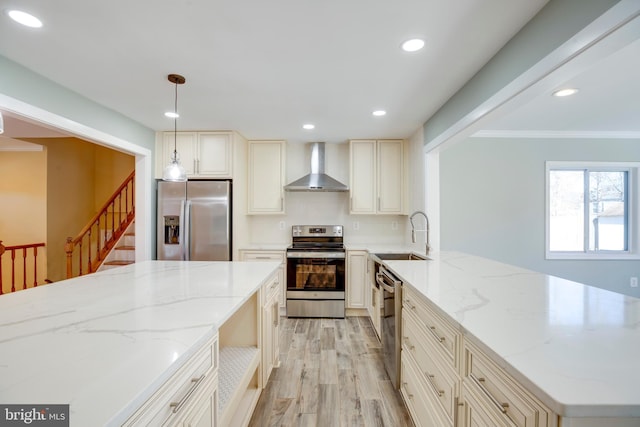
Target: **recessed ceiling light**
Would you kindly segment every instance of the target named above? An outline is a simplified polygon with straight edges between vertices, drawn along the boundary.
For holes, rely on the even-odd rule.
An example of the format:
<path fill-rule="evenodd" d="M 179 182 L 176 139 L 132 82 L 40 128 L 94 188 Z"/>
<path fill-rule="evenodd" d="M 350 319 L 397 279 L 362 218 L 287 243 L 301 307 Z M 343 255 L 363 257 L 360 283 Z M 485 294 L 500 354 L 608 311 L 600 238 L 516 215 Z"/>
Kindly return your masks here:
<path fill-rule="evenodd" d="M 553 96 L 560 97 L 564 97 L 572 95 L 578 92 L 578 89 L 574 88 L 565 88 L 567 89 L 563 89 L 557 90 L 553 92 Z"/>
<path fill-rule="evenodd" d="M 43 23 L 39 19 L 32 15 L 22 11 L 18 10 L 11 10 L 7 12 L 7 13 L 10 18 L 19 23 L 25 26 L 33 28 L 39 28 L 43 26 Z"/>
<path fill-rule="evenodd" d="M 377 110 L 372 112 L 372 115 L 377 116 L 382 116 L 386 115 L 386 111 L 382 110 Z"/>
<path fill-rule="evenodd" d="M 179 116 L 179 114 L 174 112 L 165 112 L 164 115 L 169 118 L 178 118 Z"/>
<path fill-rule="evenodd" d="M 315 125 L 311 124 L 304 124 L 302 127 L 307 130 L 311 130 L 315 128 Z"/>
<path fill-rule="evenodd" d="M 411 39 L 404 42 L 403 42 L 401 46 L 404 51 L 409 52 L 414 52 L 419 50 L 423 48 L 425 44 L 425 41 L 421 39 Z"/>

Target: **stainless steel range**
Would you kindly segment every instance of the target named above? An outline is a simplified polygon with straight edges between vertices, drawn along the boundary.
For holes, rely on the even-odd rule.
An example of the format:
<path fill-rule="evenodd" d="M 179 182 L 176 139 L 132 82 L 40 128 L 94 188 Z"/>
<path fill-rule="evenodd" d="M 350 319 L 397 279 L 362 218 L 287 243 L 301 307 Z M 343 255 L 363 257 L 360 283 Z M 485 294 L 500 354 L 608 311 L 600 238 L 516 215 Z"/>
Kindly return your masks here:
<path fill-rule="evenodd" d="M 287 250 L 287 316 L 292 317 L 312 317 L 345 318 L 345 250 L 343 242 L 343 225 L 297 225 L 292 227 L 292 244 Z"/>

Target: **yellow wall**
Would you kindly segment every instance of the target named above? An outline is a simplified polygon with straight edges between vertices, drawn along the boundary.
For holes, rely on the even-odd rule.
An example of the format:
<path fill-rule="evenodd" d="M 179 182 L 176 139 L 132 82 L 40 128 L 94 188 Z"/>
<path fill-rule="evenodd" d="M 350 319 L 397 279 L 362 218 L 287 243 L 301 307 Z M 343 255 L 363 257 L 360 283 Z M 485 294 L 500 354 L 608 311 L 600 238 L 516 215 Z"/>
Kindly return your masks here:
<path fill-rule="evenodd" d="M 46 150 L 24 152 L 4 151 L 0 152 L 0 204 L 2 208 L 0 212 L 0 238 L 5 246 L 10 246 L 46 242 L 47 218 L 47 202 L 46 179 L 47 171 Z M 9 292 L 11 285 L 11 257 L 8 251 L 2 258 L 2 280 L 4 292 Z M 46 276 L 46 261 L 47 257 L 46 248 L 38 248 L 37 280 L 40 284 Z M 16 255 L 16 281 L 22 289 L 23 280 L 22 269 L 22 252 Z M 33 284 L 33 264 L 27 263 L 27 288 Z M 31 249 L 28 255 L 32 255 Z"/>
<path fill-rule="evenodd" d="M 47 244 L 47 278 L 52 281 L 58 281 L 66 278 L 66 255 L 64 247 L 67 237 L 75 237 L 95 214 L 113 192 L 134 169 L 134 157 L 74 138 L 39 138 L 24 140 L 46 146 L 46 176 L 41 177 L 43 183 L 46 183 L 46 217 L 41 220 Z M 29 228 L 28 224 L 23 221 L 19 228 Z"/>
<path fill-rule="evenodd" d="M 106 200 L 112 195 L 114 191 L 131 173 L 135 167 L 135 158 L 130 155 L 97 145 L 93 145 L 94 149 L 94 161 L 96 165 L 100 165 L 100 167 L 95 169 L 95 193 L 94 202 L 96 211 L 101 209 Z"/>

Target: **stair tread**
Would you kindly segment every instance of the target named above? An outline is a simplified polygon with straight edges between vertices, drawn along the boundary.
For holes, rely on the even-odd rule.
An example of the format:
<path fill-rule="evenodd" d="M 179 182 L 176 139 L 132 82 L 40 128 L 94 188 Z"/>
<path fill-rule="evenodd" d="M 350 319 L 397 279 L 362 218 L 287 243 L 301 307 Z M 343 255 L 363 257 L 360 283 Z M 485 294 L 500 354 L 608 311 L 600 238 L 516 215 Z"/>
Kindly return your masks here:
<path fill-rule="evenodd" d="M 119 246 L 114 249 L 118 250 L 135 250 L 135 246 L 131 246 L 123 245 L 124 246 Z"/>
<path fill-rule="evenodd" d="M 103 264 L 108 265 L 127 265 L 135 263 L 133 262 L 135 261 L 121 260 L 115 260 L 113 261 L 108 261 Z"/>

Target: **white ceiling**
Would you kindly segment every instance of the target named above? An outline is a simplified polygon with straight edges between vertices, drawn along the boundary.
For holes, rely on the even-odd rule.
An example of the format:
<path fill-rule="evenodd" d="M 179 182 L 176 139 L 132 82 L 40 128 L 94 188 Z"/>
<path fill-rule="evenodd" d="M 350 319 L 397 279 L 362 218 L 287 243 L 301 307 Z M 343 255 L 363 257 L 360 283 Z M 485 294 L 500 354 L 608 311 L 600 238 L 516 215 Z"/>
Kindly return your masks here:
<path fill-rule="evenodd" d="M 636 39 L 627 44 L 607 50 L 594 60 L 588 59 L 588 66 L 580 65 L 574 66 L 570 63 L 555 73 L 561 76 L 565 74 L 567 78 L 555 77 L 550 86 L 538 91 L 525 102 L 520 101 L 516 108 L 483 124 L 483 128 L 476 136 L 526 137 L 632 138 L 640 140 L 640 81 L 638 77 L 640 69 L 640 18 L 637 18 L 627 26 L 633 29 Z M 560 98 L 552 96 L 553 88 L 575 88 L 579 90 L 575 95 Z M 579 58 L 573 62 L 585 62 L 584 58 Z M 580 68 L 581 72 L 575 72 L 574 68 Z"/>
<path fill-rule="evenodd" d="M 297 142 L 316 141 L 341 142 L 351 138 L 409 137 L 501 48 L 548 0 L 326 0 L 315 2 L 304 0 L 134 0 L 87 1 L 69 0 L 0 0 L 0 9 L 19 8 L 40 17 L 45 27 L 36 30 L 18 26 L 3 13 L 0 17 L 0 54 L 98 103 L 115 110 L 154 130 L 173 130 L 173 121 L 162 114 L 173 109 L 174 86 L 165 79 L 170 72 L 185 75 L 187 83 L 179 87 L 179 129 L 233 129 L 250 139 L 274 138 Z M 412 37 L 423 37 L 427 45 L 421 52 L 407 53 L 399 49 L 401 42 Z M 10 119 L 5 121 L 6 136 L 16 136 Z M 389 114 L 378 119 L 370 114 L 375 109 L 385 109 Z M 313 131 L 302 130 L 302 124 L 310 122 L 317 126 Z"/>

